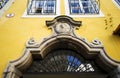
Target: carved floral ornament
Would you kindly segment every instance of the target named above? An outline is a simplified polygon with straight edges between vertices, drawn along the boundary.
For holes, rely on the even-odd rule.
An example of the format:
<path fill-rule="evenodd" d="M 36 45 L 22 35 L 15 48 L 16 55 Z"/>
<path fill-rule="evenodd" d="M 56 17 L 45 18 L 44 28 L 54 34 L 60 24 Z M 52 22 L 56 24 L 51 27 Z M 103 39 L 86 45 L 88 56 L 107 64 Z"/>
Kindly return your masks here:
<path fill-rule="evenodd" d="M 97 64 L 99 68 L 106 72 L 107 75 L 108 76 L 103 78 L 120 78 L 120 63 L 113 60 L 109 57 L 107 55 L 102 44 L 98 39 L 94 39 L 90 44 L 85 38 L 79 37 L 76 36 L 74 30 L 82 25 L 82 22 L 80 21 L 74 21 L 71 17 L 65 16 L 58 16 L 53 20 L 49 21 L 46 21 L 46 24 L 48 28 L 51 28 L 53 32 L 51 36 L 47 38 L 44 38 L 42 41 L 38 42 L 36 42 L 32 37 L 31 39 L 27 41 L 25 50 L 23 54 L 19 59 L 12 61 L 10 61 L 5 70 L 3 74 L 3 78 L 19 78 L 23 76 L 24 74 L 24 72 L 28 71 L 29 68 L 36 67 L 33 65 L 38 65 L 38 67 L 36 68 L 40 69 L 38 64 L 43 64 L 42 61 L 43 60 L 47 58 L 47 55 L 50 56 L 49 53 L 50 54 L 52 55 L 52 52 L 55 51 L 55 54 L 53 53 L 54 55 L 58 52 L 55 50 L 59 50 L 58 54 L 62 52 L 59 51 L 60 50 L 67 50 L 74 51 L 80 56 L 85 58 L 83 59 L 94 60 L 95 64 Z M 86 70 L 89 71 L 95 71 L 94 66 L 93 64 L 93 66 L 89 63 L 85 65 L 89 65 L 87 66 L 91 67 L 91 70 Z M 67 70 L 70 71 L 74 68 L 71 69 L 69 65 L 68 68 L 66 71 L 67 73 Z M 78 71 L 80 70 L 83 71 L 83 69 L 81 70 L 81 68 L 76 68 L 78 69 L 74 71 Z M 79 67 L 80 67 L 84 66 L 85 64 L 82 63 Z M 38 61 L 41 60 L 41 62 L 40 63 L 36 62 Z M 73 53 L 72 53 L 70 54 L 75 54 Z M 75 59 L 77 58 L 75 57 L 74 57 Z M 38 59 L 37 60 L 37 61 L 34 60 Z M 65 55 L 67 55 L 66 53 Z M 56 55 L 58 56 L 60 55 Z M 61 55 L 60 57 L 62 57 Z M 57 60 L 59 59 L 55 59 Z M 71 61 L 70 59 L 69 61 Z M 46 63 L 45 65 L 47 65 Z M 33 70 L 32 68 L 31 70 Z M 64 55 L 64 52 L 63 53 Z M 62 61 L 58 60 L 61 61 L 59 63 Z"/>

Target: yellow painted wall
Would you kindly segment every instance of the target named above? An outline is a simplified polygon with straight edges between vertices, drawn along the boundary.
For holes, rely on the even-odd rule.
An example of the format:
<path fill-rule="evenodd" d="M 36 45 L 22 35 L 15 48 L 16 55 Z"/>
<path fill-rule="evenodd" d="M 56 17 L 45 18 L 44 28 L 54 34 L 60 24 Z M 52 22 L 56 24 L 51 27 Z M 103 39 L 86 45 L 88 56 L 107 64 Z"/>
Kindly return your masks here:
<path fill-rule="evenodd" d="M 50 35 L 51 34 L 51 30 L 47 28 L 45 24 L 45 20 L 50 20 L 54 18 L 23 18 L 21 17 L 23 14 L 26 8 L 27 0 L 15 0 L 15 1 L 11 6 L 0 19 L 0 78 L 2 78 L 2 75 L 3 71 L 10 60 L 14 60 L 21 56 L 25 48 L 25 42 L 32 37 L 36 40 L 38 41 Z M 101 2 L 101 10 L 105 16 L 106 17 L 98 18 L 73 18 L 76 20 L 81 20 L 83 24 L 82 25 L 79 29 L 80 30 L 75 30 L 79 37 L 80 36 L 87 38 L 88 41 L 90 42 L 94 39 L 96 38 L 102 41 L 103 44 L 108 55 L 113 59 L 120 62 L 120 37 L 118 36 L 112 35 L 113 31 L 117 26 L 119 23 L 120 25 L 120 9 L 117 8 L 112 2 L 112 0 L 100 0 Z M 64 0 L 60 0 L 61 4 L 59 5 L 61 5 L 60 10 L 61 8 L 61 15 L 64 15 L 65 13 L 64 4 Z M 15 15 L 14 17 L 10 18 L 6 18 L 5 15 L 9 13 L 14 13 Z M 103 20 L 109 20 L 110 16 L 111 18 L 112 16 L 113 20 L 111 23 L 109 21 L 108 25 L 105 25 L 105 21 Z M 113 25 L 111 28 L 111 24 Z M 107 30 L 106 28 L 107 26 Z"/>

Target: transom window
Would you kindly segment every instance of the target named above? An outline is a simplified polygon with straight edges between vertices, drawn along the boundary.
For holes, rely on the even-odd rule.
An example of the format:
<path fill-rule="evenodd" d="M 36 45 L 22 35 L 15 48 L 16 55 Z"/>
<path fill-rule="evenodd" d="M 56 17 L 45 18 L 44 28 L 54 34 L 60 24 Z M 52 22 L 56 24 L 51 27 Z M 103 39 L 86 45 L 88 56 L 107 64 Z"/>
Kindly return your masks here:
<path fill-rule="evenodd" d="M 4 5 L 9 1 L 7 0 L 0 0 L 0 9 L 4 7 Z"/>
<path fill-rule="evenodd" d="M 69 4 L 69 8 L 70 14 L 99 14 L 99 7 L 96 1 L 97 0 L 68 0 Z"/>
<path fill-rule="evenodd" d="M 30 15 L 34 15 L 32 14 L 37 15 L 47 15 L 45 14 L 49 15 L 48 14 L 52 15 L 56 14 L 56 0 L 31 0 L 28 5 L 27 10 L 27 14 Z"/>
<path fill-rule="evenodd" d="M 93 61 L 95 60 L 90 60 L 86 59 L 76 52 L 70 50 L 66 50 L 62 49 L 64 50 L 58 50 L 51 52 L 48 54 L 42 59 L 33 59 L 33 61 L 29 68 L 24 72 L 23 73 L 23 78 L 33 78 L 31 77 L 40 78 L 63 78 L 61 77 L 66 78 L 107 78 L 107 73 L 99 68 L 99 66 Z"/>
<path fill-rule="evenodd" d="M 34 61 L 31 66 L 26 72 L 26 73 L 39 72 L 76 72 L 87 73 L 100 72 L 101 70 L 96 66 L 94 61 L 92 60 L 87 60 L 83 58 L 83 57 L 76 53 L 69 50 L 58 50 L 49 54 L 42 60 L 34 60 Z"/>

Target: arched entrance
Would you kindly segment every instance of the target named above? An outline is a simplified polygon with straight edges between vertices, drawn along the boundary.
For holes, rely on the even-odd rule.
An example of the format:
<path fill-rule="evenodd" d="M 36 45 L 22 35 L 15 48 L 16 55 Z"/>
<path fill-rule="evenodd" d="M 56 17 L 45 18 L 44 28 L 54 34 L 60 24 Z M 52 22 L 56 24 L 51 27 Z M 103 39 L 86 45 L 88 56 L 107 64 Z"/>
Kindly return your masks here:
<path fill-rule="evenodd" d="M 87 59 L 85 58 L 80 54 L 72 50 L 62 49 L 58 50 L 56 50 L 52 52 L 47 54 L 45 58 L 41 59 L 35 59 L 31 65 L 27 70 L 27 71 L 24 72 L 23 77 L 24 78 L 34 78 L 32 77 L 39 78 L 59 78 L 63 77 L 66 78 L 107 78 L 108 74 L 108 73 L 100 68 L 95 62 L 95 60 L 91 59 Z"/>
<path fill-rule="evenodd" d="M 101 42 L 98 40 L 93 40 L 90 44 L 85 38 L 79 37 L 77 37 L 74 32 L 74 30 L 75 28 L 80 26 L 81 24 L 81 22 L 79 21 L 75 21 L 71 18 L 67 16 L 59 16 L 54 19 L 55 20 L 50 21 L 46 21 L 46 25 L 51 28 L 52 28 L 53 32 L 53 33 L 50 37 L 46 38 L 43 41 L 36 43 L 33 38 L 29 40 L 26 45 L 26 49 L 23 55 L 18 59 L 9 63 L 4 73 L 4 78 L 49 78 L 60 78 L 62 77 L 67 78 L 65 77 L 74 78 L 72 77 L 77 78 L 120 78 L 120 63 L 114 61 L 107 56 Z"/>

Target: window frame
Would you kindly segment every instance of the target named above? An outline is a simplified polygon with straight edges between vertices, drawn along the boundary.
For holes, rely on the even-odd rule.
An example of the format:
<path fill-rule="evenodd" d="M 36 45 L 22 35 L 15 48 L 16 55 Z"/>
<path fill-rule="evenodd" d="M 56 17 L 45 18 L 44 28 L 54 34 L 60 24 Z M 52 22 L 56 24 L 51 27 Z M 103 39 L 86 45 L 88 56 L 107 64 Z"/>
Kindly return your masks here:
<path fill-rule="evenodd" d="M 64 0 L 65 6 L 66 4 L 65 9 L 65 14 L 72 17 L 104 17 L 104 15 L 101 11 L 100 9 L 99 14 L 88 14 L 90 13 L 86 14 L 80 13 L 82 14 L 78 13 L 80 14 L 70 14 L 70 9 L 69 0 Z M 80 4 L 80 1 L 79 2 Z"/>
<path fill-rule="evenodd" d="M 6 11 L 7 11 L 14 1 L 15 0 L 4 0 L 7 1 L 3 7 L 1 7 L 0 12 L 0 16 L 1 18 Z"/>
<path fill-rule="evenodd" d="M 0 9 L 1 9 L 6 5 L 9 0 L 4 0 L 0 1 Z"/>
<path fill-rule="evenodd" d="M 114 5 L 118 7 L 118 9 L 120 9 L 120 5 L 114 0 L 111 1 L 115 4 Z"/>
<path fill-rule="evenodd" d="M 24 18 L 41 18 L 42 17 L 44 18 L 45 17 L 46 18 L 46 17 L 55 17 L 60 15 L 60 4 L 59 3 L 60 3 L 60 0 L 56 0 L 55 4 L 56 2 L 55 9 L 54 9 L 55 14 L 54 13 L 45 13 L 43 12 L 43 9 L 41 14 L 39 13 L 38 15 L 36 12 L 35 14 L 29 14 L 28 16 L 27 11 L 28 9 L 26 8 L 25 12 L 24 13 L 22 17 L 24 17 Z M 27 6 L 30 7 L 30 5 Z M 42 8 L 42 9 L 44 8 L 45 9 L 45 7 Z M 45 2 L 47 2 L 46 0 Z M 46 6 L 46 5 L 43 5 Z M 31 4 L 29 3 L 29 4 Z M 43 13 L 43 14 L 42 13 Z"/>

